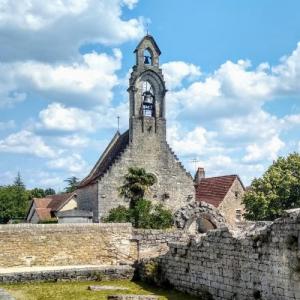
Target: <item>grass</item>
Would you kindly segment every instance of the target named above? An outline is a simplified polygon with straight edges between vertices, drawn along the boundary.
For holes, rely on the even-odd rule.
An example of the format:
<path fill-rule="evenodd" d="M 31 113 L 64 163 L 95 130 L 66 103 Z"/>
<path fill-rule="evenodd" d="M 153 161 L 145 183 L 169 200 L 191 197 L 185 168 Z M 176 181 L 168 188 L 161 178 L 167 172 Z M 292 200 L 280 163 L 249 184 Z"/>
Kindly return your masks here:
<path fill-rule="evenodd" d="M 8 284 L 0 286 L 6 290 L 18 300 L 46 300 L 44 299 L 54 300 L 107 300 L 107 295 L 118 294 L 145 294 L 160 295 L 159 300 L 195 300 L 200 298 L 194 297 L 172 290 L 163 289 L 139 283 L 126 280 L 116 280 L 114 281 L 88 282 L 67 282 L 45 283 L 30 283 Z M 122 290 L 98 291 L 90 291 L 87 289 L 89 285 L 109 285 L 128 288 L 130 290 Z"/>

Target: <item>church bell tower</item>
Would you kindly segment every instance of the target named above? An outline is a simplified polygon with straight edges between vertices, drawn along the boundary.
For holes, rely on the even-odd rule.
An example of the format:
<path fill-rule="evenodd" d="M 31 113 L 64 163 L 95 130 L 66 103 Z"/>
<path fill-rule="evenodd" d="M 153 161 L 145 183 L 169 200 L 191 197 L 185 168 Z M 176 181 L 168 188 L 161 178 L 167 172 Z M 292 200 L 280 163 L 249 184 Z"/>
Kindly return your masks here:
<path fill-rule="evenodd" d="M 161 52 L 152 36 L 147 34 L 141 41 L 136 48 L 134 52 L 136 55 L 136 63 L 133 68 L 129 82 L 129 89 L 128 87 L 130 105 L 129 114 L 129 138 L 133 144 L 143 142 L 147 139 L 159 141 L 161 142 L 166 140 L 165 98 L 166 90 L 162 71 L 159 67 L 159 57 Z"/>

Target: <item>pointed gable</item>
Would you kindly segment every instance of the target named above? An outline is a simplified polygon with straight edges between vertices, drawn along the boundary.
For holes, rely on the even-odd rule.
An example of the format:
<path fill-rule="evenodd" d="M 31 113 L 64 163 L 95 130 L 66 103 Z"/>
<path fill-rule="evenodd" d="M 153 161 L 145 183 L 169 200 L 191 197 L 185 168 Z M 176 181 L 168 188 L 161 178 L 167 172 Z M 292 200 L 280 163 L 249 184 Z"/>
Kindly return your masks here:
<path fill-rule="evenodd" d="M 145 42 L 146 41 L 148 40 L 152 44 L 158 55 L 162 54 L 161 53 L 161 52 L 156 42 L 152 36 L 148 34 L 140 41 L 140 42 L 137 46 L 135 50 L 134 49 L 134 53 L 138 51 Z"/>
<path fill-rule="evenodd" d="M 82 180 L 78 186 L 79 189 L 83 187 L 94 183 L 100 178 L 101 178 L 119 156 L 125 149 L 129 143 L 129 132 L 128 130 L 121 135 L 118 131 L 110 143 L 107 147 L 94 167 L 88 176 Z"/>
<path fill-rule="evenodd" d="M 75 193 L 64 193 L 62 194 L 50 195 L 44 198 L 33 198 L 29 209 L 27 215 L 26 219 L 30 222 L 32 217 L 33 217 L 34 213 L 36 213 L 40 221 L 43 220 L 51 219 L 53 213 L 58 211 L 75 196 Z"/>
<path fill-rule="evenodd" d="M 221 176 L 208 178 L 204 178 L 200 180 L 199 184 L 196 185 L 196 199 L 199 201 L 203 201 L 218 207 L 224 199 L 236 179 L 240 181 L 241 185 L 244 186 L 237 175 L 224 175 L 226 176 Z"/>

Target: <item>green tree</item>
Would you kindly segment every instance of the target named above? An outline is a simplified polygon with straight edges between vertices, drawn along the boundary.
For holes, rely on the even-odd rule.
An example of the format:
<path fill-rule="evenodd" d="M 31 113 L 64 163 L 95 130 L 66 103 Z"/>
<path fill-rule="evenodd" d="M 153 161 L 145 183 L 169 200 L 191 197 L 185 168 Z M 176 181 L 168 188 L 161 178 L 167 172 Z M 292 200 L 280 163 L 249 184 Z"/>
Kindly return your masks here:
<path fill-rule="evenodd" d="M 281 216 L 284 210 L 293 208 L 300 207 L 300 157 L 299 153 L 293 153 L 285 157 L 279 157 L 268 169 L 261 178 L 253 180 L 249 189 L 245 194 L 243 201 L 246 211 L 244 215 L 248 220 L 273 220 Z"/>
<path fill-rule="evenodd" d="M 30 191 L 30 196 L 31 200 L 33 198 L 42 198 L 46 196 L 45 191 L 41 188 L 35 188 L 31 190 Z"/>
<path fill-rule="evenodd" d="M 45 196 L 51 195 L 55 195 L 56 193 L 56 191 L 52 188 L 48 188 L 44 190 Z"/>
<path fill-rule="evenodd" d="M 126 197 L 124 198 L 130 199 L 130 207 L 134 207 L 138 199 L 143 199 L 146 192 L 156 181 L 156 177 L 152 174 L 151 173 L 147 173 L 144 168 L 131 167 L 128 170 L 128 172 L 125 176 L 124 183 L 119 189 L 119 191 L 120 195 Z"/>
<path fill-rule="evenodd" d="M 20 188 L 25 189 L 25 184 L 24 184 L 22 179 L 21 176 L 20 172 L 18 172 L 13 184 L 15 186 Z"/>
<path fill-rule="evenodd" d="M 79 183 L 79 179 L 77 177 L 73 176 L 69 178 L 68 178 L 65 180 L 64 181 L 68 183 L 67 187 L 65 188 L 65 192 L 69 193 L 75 191 L 77 187 L 77 186 Z"/>
<path fill-rule="evenodd" d="M 8 186 L 0 187 L 0 223 L 7 223 L 11 219 L 15 219 L 24 218 L 28 208 L 29 200 L 29 193 L 26 191 L 25 186 L 21 178 L 20 172 L 18 174 L 13 184 Z"/>

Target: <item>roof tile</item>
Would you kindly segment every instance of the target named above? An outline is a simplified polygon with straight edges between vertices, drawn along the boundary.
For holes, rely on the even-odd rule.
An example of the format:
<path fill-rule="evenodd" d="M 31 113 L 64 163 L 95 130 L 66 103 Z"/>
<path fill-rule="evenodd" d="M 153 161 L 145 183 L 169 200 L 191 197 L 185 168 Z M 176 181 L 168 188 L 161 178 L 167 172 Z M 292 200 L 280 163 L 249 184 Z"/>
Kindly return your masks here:
<path fill-rule="evenodd" d="M 230 189 L 234 181 L 239 176 L 235 175 L 227 175 L 225 176 L 213 177 L 209 178 L 205 178 L 201 179 L 200 183 L 196 186 L 196 199 L 199 201 L 203 201 L 213 205 L 217 208 L 223 200 L 227 193 Z"/>

